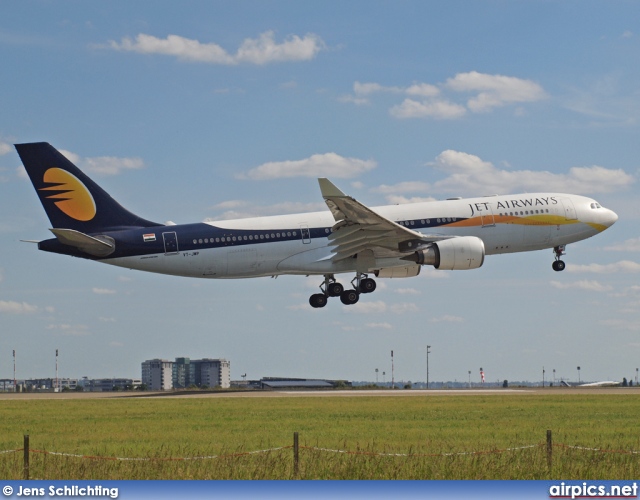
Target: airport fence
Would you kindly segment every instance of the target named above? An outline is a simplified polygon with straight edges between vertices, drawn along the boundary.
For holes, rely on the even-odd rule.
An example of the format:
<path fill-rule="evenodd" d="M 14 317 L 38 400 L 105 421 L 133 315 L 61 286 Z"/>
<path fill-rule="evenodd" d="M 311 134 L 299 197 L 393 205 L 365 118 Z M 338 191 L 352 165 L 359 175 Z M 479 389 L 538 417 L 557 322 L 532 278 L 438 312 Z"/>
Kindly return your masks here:
<path fill-rule="evenodd" d="M 621 450 L 573 445 L 562 443 L 554 443 L 551 429 L 547 431 L 545 441 L 537 443 L 513 447 L 485 450 L 438 453 L 391 453 L 357 449 L 353 450 L 300 445 L 299 432 L 293 432 L 293 443 L 289 445 L 256 450 L 224 454 L 180 457 L 126 457 L 77 454 L 31 448 L 29 435 L 24 435 L 24 444 L 22 448 L 5 450 L 0 450 L 0 455 L 16 454 L 23 452 L 23 479 L 30 480 L 30 457 L 37 454 L 46 456 L 74 458 L 95 461 L 137 462 L 178 462 L 201 461 L 223 459 L 231 459 L 280 452 L 284 450 L 292 450 L 293 472 L 294 478 L 299 475 L 301 451 L 348 456 L 360 456 L 394 458 L 424 458 L 478 456 L 494 455 L 533 449 L 545 449 L 547 466 L 550 473 L 553 466 L 554 448 L 601 454 L 640 455 L 640 450 Z"/>

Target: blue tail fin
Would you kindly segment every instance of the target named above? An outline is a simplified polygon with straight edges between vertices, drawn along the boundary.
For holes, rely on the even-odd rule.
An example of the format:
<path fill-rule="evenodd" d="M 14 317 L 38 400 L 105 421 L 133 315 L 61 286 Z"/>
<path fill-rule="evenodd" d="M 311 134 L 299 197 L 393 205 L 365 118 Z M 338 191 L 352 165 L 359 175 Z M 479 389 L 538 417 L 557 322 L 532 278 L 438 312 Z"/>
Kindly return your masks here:
<path fill-rule="evenodd" d="M 87 234 L 128 228 L 160 226 L 161 225 L 141 218 L 125 209 L 70 161 L 48 143 L 15 144 L 19 155 L 53 227 L 71 229 Z"/>

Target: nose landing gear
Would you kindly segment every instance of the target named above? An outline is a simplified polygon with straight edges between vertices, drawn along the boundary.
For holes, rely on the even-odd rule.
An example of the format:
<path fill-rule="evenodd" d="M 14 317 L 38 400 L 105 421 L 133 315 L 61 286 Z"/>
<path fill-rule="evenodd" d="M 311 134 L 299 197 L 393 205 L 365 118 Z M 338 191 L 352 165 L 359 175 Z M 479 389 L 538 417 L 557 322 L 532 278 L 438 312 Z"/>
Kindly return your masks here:
<path fill-rule="evenodd" d="M 559 272 L 565 270 L 565 261 L 561 260 L 561 256 L 565 255 L 566 245 L 555 246 L 553 250 L 555 255 L 555 260 L 552 265 L 552 270 Z"/>

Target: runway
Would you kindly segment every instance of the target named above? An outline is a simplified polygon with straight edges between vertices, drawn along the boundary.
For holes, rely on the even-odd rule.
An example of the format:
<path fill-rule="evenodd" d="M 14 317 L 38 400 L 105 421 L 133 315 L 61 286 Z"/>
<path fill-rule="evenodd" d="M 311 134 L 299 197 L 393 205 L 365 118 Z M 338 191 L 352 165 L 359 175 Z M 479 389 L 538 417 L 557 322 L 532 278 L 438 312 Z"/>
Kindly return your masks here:
<path fill-rule="evenodd" d="M 49 399 L 64 400 L 130 398 L 158 399 L 173 398 L 287 398 L 306 397 L 311 398 L 348 397 L 447 397 L 528 395 L 533 396 L 609 395 L 640 396 L 640 387 L 573 387 L 541 388 L 449 389 L 417 390 L 340 390 L 318 391 L 311 390 L 271 391 L 250 391 L 246 390 L 232 391 L 181 391 L 159 392 L 73 392 L 53 393 L 49 392 L 29 393 L 0 393 L 0 400 L 45 400 Z"/>

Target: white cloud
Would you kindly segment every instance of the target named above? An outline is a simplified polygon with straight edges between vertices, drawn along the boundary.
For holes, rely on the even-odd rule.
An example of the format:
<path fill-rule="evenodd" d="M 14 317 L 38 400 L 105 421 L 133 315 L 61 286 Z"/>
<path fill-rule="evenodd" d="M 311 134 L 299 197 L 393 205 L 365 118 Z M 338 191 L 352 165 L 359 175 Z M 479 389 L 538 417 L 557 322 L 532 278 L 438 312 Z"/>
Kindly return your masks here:
<path fill-rule="evenodd" d="M 371 322 L 373 323 L 367 323 L 366 322 L 365 327 L 372 329 L 382 329 L 389 330 L 393 329 L 392 325 L 386 322 L 377 323 Z"/>
<path fill-rule="evenodd" d="M 414 288 L 399 288 L 395 290 L 395 294 L 396 293 L 403 295 L 418 295 L 422 293 L 418 290 Z"/>
<path fill-rule="evenodd" d="M 0 141 L 0 156 L 7 154 L 13 150 L 12 146 L 10 144 L 3 142 Z"/>
<path fill-rule="evenodd" d="M 400 103 L 392 106 L 389 110 L 390 115 L 399 119 L 425 118 L 454 120 L 463 117 L 470 111 L 477 113 L 490 111 L 498 107 L 541 100 L 547 97 L 542 87 L 533 81 L 509 76 L 485 74 L 474 71 L 458 74 L 440 85 L 418 82 L 406 87 L 396 86 L 386 86 L 373 82 L 363 83 L 356 81 L 353 86 L 353 95 L 343 96 L 340 100 L 358 105 L 369 104 L 374 94 L 384 93 L 397 94 L 408 96 Z M 455 101 L 461 92 L 475 94 L 467 100 L 466 105 Z M 527 110 L 520 106 L 515 109 L 515 116 L 524 116 Z M 448 96 L 443 93 L 448 92 Z"/>
<path fill-rule="evenodd" d="M 414 303 L 397 303 L 399 304 L 394 304 L 389 307 L 391 311 L 396 314 L 404 314 L 410 312 L 418 312 L 419 310 L 418 306 Z"/>
<path fill-rule="evenodd" d="M 346 158 L 335 153 L 314 154 L 310 157 L 302 160 L 275 162 L 269 162 L 259 166 L 238 177 L 241 178 L 259 180 L 298 177 L 317 177 L 352 178 L 376 167 L 377 163 L 373 160 L 363 160 L 355 158 Z"/>
<path fill-rule="evenodd" d="M 386 194 L 392 194 L 412 192 L 429 192 L 431 189 L 431 185 L 425 182 L 419 181 L 406 181 L 393 185 L 382 185 L 372 189 L 373 192 L 381 193 Z"/>
<path fill-rule="evenodd" d="M 105 295 L 109 295 L 116 294 L 116 291 L 111 289 L 99 288 L 95 287 L 91 289 L 94 294 Z"/>
<path fill-rule="evenodd" d="M 606 326 L 617 329 L 635 332 L 640 331 L 640 321 L 631 321 L 623 319 L 611 319 L 609 320 L 604 320 L 600 322 L 603 326 Z M 639 343 L 630 343 L 629 346 L 636 348 L 640 347 Z"/>
<path fill-rule="evenodd" d="M 233 209 L 242 207 L 247 206 L 248 202 L 245 200 L 227 200 L 217 204 L 212 207 L 214 209 Z"/>
<path fill-rule="evenodd" d="M 440 94 L 440 89 L 436 86 L 425 83 L 415 83 L 408 87 L 390 86 L 384 86 L 380 84 L 371 82 L 363 83 L 356 81 L 353 85 L 353 95 L 342 96 L 338 99 L 342 102 L 349 102 L 358 105 L 370 104 L 370 96 L 377 93 L 406 94 L 406 95 L 422 97 L 434 97 Z"/>
<path fill-rule="evenodd" d="M 453 78 L 447 80 L 446 86 L 456 92 L 480 92 L 468 100 L 467 105 L 472 112 L 489 112 L 492 108 L 504 106 L 508 104 L 537 101 L 546 98 L 546 94 L 540 85 L 532 81 L 501 75 L 490 75 L 474 71 L 466 73 L 459 73 Z"/>
<path fill-rule="evenodd" d="M 119 174 L 124 170 L 132 170 L 144 168 L 144 163 L 142 159 L 135 157 L 131 158 L 121 157 L 90 157 L 84 158 L 74 153 L 64 150 L 59 150 L 63 155 L 78 167 L 88 172 L 100 175 L 115 175 Z"/>
<path fill-rule="evenodd" d="M 442 316 L 430 319 L 431 324 L 432 323 L 460 323 L 464 321 L 465 320 L 461 317 L 452 315 L 444 315 Z"/>
<path fill-rule="evenodd" d="M 19 314 L 30 314 L 38 312 L 38 307 L 34 305 L 25 302 L 9 301 L 4 301 L 0 300 L 0 313 Z"/>
<path fill-rule="evenodd" d="M 571 264 L 567 265 L 567 272 L 604 274 L 621 273 L 636 273 L 640 272 L 640 264 L 632 261 L 625 260 L 609 264 L 595 264 L 581 265 Z"/>
<path fill-rule="evenodd" d="M 88 329 L 87 325 L 79 324 L 80 325 L 62 324 L 50 324 L 45 329 L 58 332 L 61 334 L 67 336 L 84 336 L 92 334 Z"/>
<path fill-rule="evenodd" d="M 245 208 L 242 210 L 227 210 L 222 213 L 212 217 L 207 217 L 203 222 L 212 222 L 224 220 L 242 219 L 252 217 L 314 212 L 327 210 L 327 205 L 322 201 L 306 203 L 298 202 L 283 202 L 271 205 L 253 205 L 248 202 L 242 202 L 242 204 L 238 204 L 238 208 Z M 213 208 L 224 208 L 215 205 Z"/>
<path fill-rule="evenodd" d="M 640 238 L 634 238 L 623 241 L 623 243 L 605 247 L 605 251 L 612 251 L 635 252 L 640 252 Z"/>
<path fill-rule="evenodd" d="M 422 83 L 416 83 L 407 88 L 405 91 L 406 94 L 414 96 L 433 97 L 439 95 L 441 91 L 438 87 L 430 84 Z"/>
<path fill-rule="evenodd" d="M 395 204 L 417 203 L 426 202 L 431 202 L 436 201 L 436 198 L 430 197 L 407 197 L 399 195 L 386 195 L 385 198 L 389 204 Z"/>
<path fill-rule="evenodd" d="M 551 285 L 556 288 L 561 289 L 576 289 L 588 291 L 601 292 L 607 292 L 612 290 L 611 286 L 602 284 L 597 281 L 582 280 L 577 282 L 569 283 L 564 283 L 556 281 L 551 281 Z"/>
<path fill-rule="evenodd" d="M 234 55 L 229 54 L 226 50 L 216 43 L 206 43 L 176 35 L 169 35 L 163 39 L 140 33 L 133 39 L 124 36 L 119 43 L 113 40 L 108 43 L 107 47 L 115 50 L 134 52 L 142 54 L 156 54 L 172 56 L 184 61 L 227 65 L 248 64 L 263 65 L 272 63 L 296 61 L 305 61 L 313 59 L 325 46 L 321 38 L 314 34 L 308 34 L 303 37 L 292 34 L 279 44 L 275 40 L 275 35 L 273 31 L 268 31 L 261 34 L 255 39 L 248 38 L 244 40 Z"/>
<path fill-rule="evenodd" d="M 461 105 L 445 100 L 440 99 L 436 100 L 418 101 L 411 99 L 405 99 L 401 104 L 394 106 L 389 110 L 390 114 L 396 118 L 404 119 L 411 118 L 425 118 L 448 119 L 456 119 L 466 115 L 466 109 Z"/>
<path fill-rule="evenodd" d="M 367 301 L 360 301 L 355 304 L 345 308 L 344 307 L 344 311 L 348 313 L 370 314 L 377 313 L 382 313 L 387 311 L 387 304 L 382 301 L 375 301 L 371 302 Z"/>
<path fill-rule="evenodd" d="M 600 166 L 582 167 L 571 167 L 568 174 L 558 174 L 546 171 L 518 170 L 500 170 L 490 163 L 482 160 L 477 156 L 452 150 L 446 150 L 436 157 L 435 161 L 426 164 L 451 175 L 444 179 L 436 182 L 432 186 L 433 192 L 447 192 L 479 194 L 496 194 L 521 191 L 554 191 L 574 193 L 595 193 L 612 192 L 626 188 L 635 181 L 634 177 L 619 169 L 608 169 Z"/>

